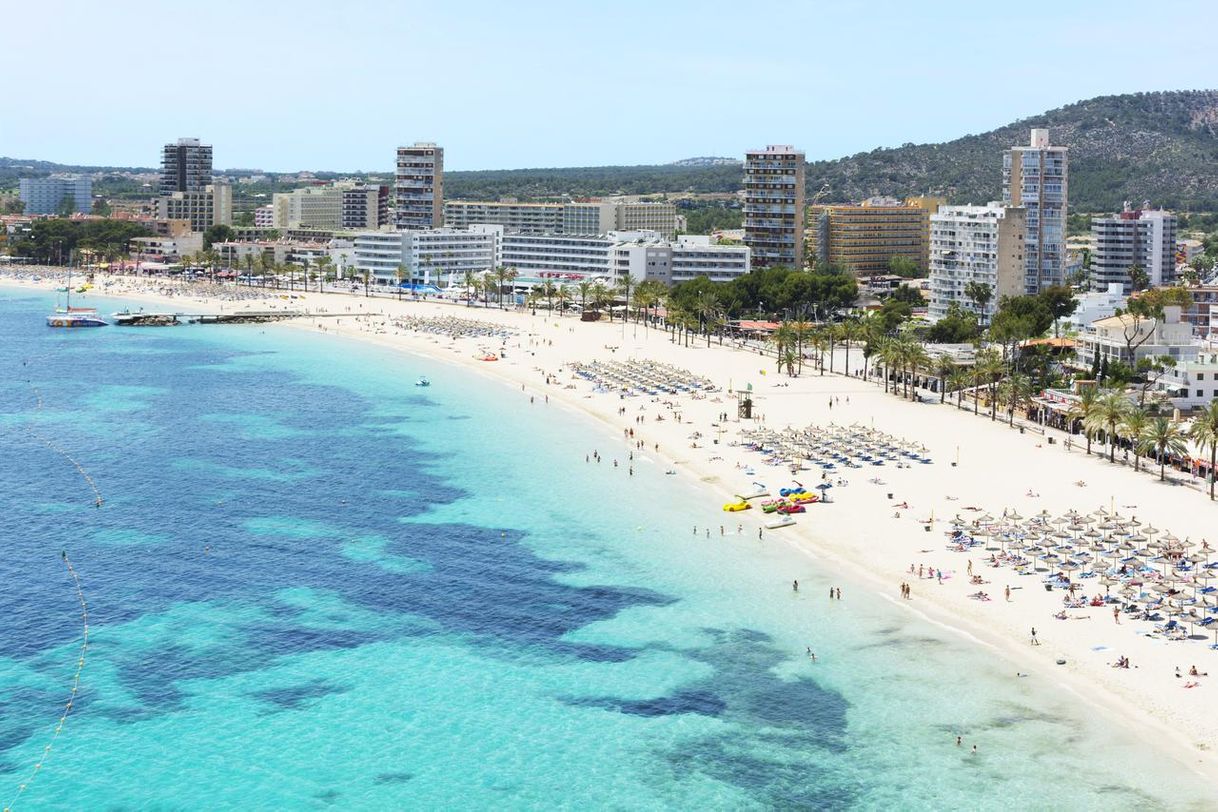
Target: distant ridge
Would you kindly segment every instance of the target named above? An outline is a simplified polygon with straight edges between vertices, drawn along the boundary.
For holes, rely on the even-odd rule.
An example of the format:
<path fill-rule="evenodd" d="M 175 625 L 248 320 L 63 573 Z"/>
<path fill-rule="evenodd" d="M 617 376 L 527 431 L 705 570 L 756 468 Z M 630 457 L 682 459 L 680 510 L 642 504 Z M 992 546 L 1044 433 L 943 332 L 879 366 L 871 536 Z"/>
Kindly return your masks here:
<path fill-rule="evenodd" d="M 1070 147 L 1070 207 L 1076 211 L 1113 211 L 1126 200 L 1174 209 L 1218 211 L 1218 90 L 1190 90 L 1105 96 L 1074 103 L 985 132 L 937 144 L 906 144 L 808 164 L 807 185 L 812 193 L 826 188 L 825 202 L 858 201 L 875 195 L 902 196 L 934 192 L 958 203 L 981 203 L 999 198 L 1001 186 L 1001 158 L 1004 148 L 1026 143 L 1031 127 L 1049 127 L 1052 143 Z M 453 199 L 544 198 L 621 194 L 676 193 L 733 193 L 741 188 L 741 164 L 737 159 L 704 155 L 661 165 L 581 167 L 447 172 L 445 194 Z M 13 184 L 20 173 L 122 171 L 117 167 L 68 166 L 41 161 L 0 158 L 0 186 Z M 318 178 L 336 174 L 316 170 Z"/>

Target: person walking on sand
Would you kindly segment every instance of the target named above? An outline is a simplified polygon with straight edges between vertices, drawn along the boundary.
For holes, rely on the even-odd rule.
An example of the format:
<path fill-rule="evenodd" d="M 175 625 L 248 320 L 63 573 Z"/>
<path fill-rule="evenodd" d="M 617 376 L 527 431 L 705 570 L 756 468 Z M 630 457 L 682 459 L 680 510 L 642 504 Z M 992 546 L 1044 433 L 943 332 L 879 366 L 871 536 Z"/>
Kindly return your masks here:
<path fill-rule="evenodd" d="M 1006 585 L 1004 591 L 1005 599 L 1008 603 L 1010 600 L 1011 590 L 1009 585 Z"/>
<path fill-rule="evenodd" d="M 1113 615 L 1115 624 L 1120 624 L 1119 613 L 1120 615 L 1119 607 L 1114 605 L 1113 610 Z"/>
<path fill-rule="evenodd" d="M 797 580 L 793 580 L 793 584 L 792 584 L 794 592 L 798 592 L 799 588 L 798 580 L 796 579 Z"/>
<path fill-rule="evenodd" d="M 1031 627 L 1031 645 L 1037 646 L 1040 645 L 1035 627 Z"/>

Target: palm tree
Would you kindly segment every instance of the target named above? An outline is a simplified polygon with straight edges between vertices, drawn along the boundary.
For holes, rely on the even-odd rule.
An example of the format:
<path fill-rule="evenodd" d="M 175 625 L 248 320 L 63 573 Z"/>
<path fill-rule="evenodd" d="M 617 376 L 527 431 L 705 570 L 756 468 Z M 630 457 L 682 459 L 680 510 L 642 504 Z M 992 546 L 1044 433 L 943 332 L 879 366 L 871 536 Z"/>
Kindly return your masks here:
<path fill-rule="evenodd" d="M 494 277 L 497 283 L 498 301 L 499 307 L 503 309 L 503 299 L 504 289 L 509 282 L 513 282 L 516 278 L 518 274 L 514 269 L 503 266 L 499 266 L 493 271 Z"/>
<path fill-rule="evenodd" d="M 402 294 L 402 284 L 408 273 L 407 267 L 403 264 L 399 264 L 396 268 L 394 273 L 395 277 L 398 298 L 401 302 Z"/>
<path fill-rule="evenodd" d="M 553 302 L 556 291 L 556 284 L 551 280 L 547 279 L 542 284 L 540 288 L 540 295 L 546 299 L 549 310 L 553 313 Z"/>
<path fill-rule="evenodd" d="M 571 298 L 570 290 L 564 285 L 557 286 L 556 298 L 558 302 L 560 314 L 565 312 Z"/>
<path fill-rule="evenodd" d="M 693 304 L 693 312 L 697 317 L 701 326 L 705 331 L 708 348 L 711 343 L 711 331 L 717 322 L 720 306 L 718 298 L 708 290 L 698 294 Z"/>
<path fill-rule="evenodd" d="M 1072 405 L 1068 412 L 1068 417 L 1071 421 L 1071 429 L 1075 421 L 1080 422 L 1086 439 L 1086 454 L 1090 454 L 1092 435 L 1089 427 L 1091 415 L 1095 409 L 1097 400 L 1096 390 L 1089 386 L 1080 391 L 1079 400 Z"/>
<path fill-rule="evenodd" d="M 1189 431 L 1190 438 L 1202 448 L 1209 447 L 1211 455 L 1210 468 L 1210 499 L 1215 500 L 1215 480 L 1218 476 L 1215 469 L 1215 465 L 1218 460 L 1218 400 L 1214 400 L 1195 417 Z"/>
<path fill-rule="evenodd" d="M 596 282 L 591 284 L 591 296 L 594 310 L 600 311 L 609 300 L 610 295 L 607 287 L 602 282 Z M 610 321 L 612 321 L 612 310 L 610 310 Z"/>
<path fill-rule="evenodd" d="M 1098 398 L 1090 415 L 1091 423 L 1090 429 L 1094 432 L 1105 431 L 1106 439 L 1110 446 L 1110 462 L 1114 462 L 1117 436 L 1117 427 L 1123 422 L 1125 415 L 1131 407 L 1130 401 L 1120 392 L 1107 392 Z"/>
<path fill-rule="evenodd" d="M 958 409 L 963 409 L 962 401 L 965 389 L 968 387 L 971 380 L 971 374 L 970 370 L 963 368 L 956 368 L 950 375 L 947 382 L 953 391 L 957 396 L 957 403 Z"/>
<path fill-rule="evenodd" d="M 587 302 L 592 289 L 592 283 L 586 280 L 582 280 L 578 283 L 577 288 L 580 294 L 581 304 L 581 315 L 587 308 Z"/>
<path fill-rule="evenodd" d="M 845 364 L 845 374 L 847 377 L 851 376 L 849 358 L 851 342 L 857 340 L 860 336 L 862 329 L 859 322 L 852 320 L 848 320 L 841 323 L 840 327 L 841 331 L 841 337 L 845 351 L 844 366 Z"/>
<path fill-rule="evenodd" d="M 322 255 L 317 258 L 316 265 L 319 285 L 318 290 L 319 293 L 324 292 L 324 285 L 325 277 L 332 267 L 333 261 L 329 255 Z"/>
<path fill-rule="evenodd" d="M 911 376 L 910 393 L 910 400 L 917 400 L 917 375 L 919 371 L 930 372 L 933 362 L 922 343 L 911 337 L 907 341 L 904 350 L 904 357 Z"/>
<path fill-rule="evenodd" d="M 827 338 L 823 330 L 811 330 L 806 332 L 808 333 L 808 343 L 817 354 L 819 369 L 819 374 L 823 376 L 825 371 L 824 354 L 827 344 Z M 801 330 L 800 323 L 793 324 L 793 333 L 796 337 L 797 341 L 802 341 L 803 330 Z M 799 352 L 800 358 L 802 367 L 802 352 Z"/>
<path fill-rule="evenodd" d="M 364 270 L 362 274 L 365 288 L 365 295 L 367 298 L 370 294 L 369 289 L 371 277 L 371 272 L 368 270 Z"/>
<path fill-rule="evenodd" d="M 794 377 L 796 374 L 796 368 L 797 356 L 796 352 L 788 347 L 781 352 L 779 356 L 779 369 L 785 366 L 789 377 Z"/>
<path fill-rule="evenodd" d="M 886 337 L 872 336 L 868 341 L 865 356 L 868 360 L 874 356 L 877 366 L 883 366 L 883 381 L 885 394 L 889 391 L 889 384 L 891 376 L 892 339 Z"/>
<path fill-rule="evenodd" d="M 1006 366 L 998 352 L 990 347 L 977 354 L 977 369 L 982 378 L 986 381 L 991 410 L 991 420 L 996 420 L 997 394 L 998 382 L 1006 370 Z"/>
<path fill-rule="evenodd" d="M 619 279 L 615 288 L 615 292 L 623 295 L 625 304 L 624 320 L 628 320 L 630 311 L 631 301 L 631 293 L 635 291 L 636 287 L 636 281 L 628 272 Z"/>
<path fill-rule="evenodd" d="M 480 284 L 481 291 L 483 295 L 483 300 L 484 308 L 489 307 L 489 293 L 496 287 L 495 270 L 488 270 L 483 273 Z"/>
<path fill-rule="evenodd" d="M 939 379 L 940 401 L 942 405 L 945 401 L 948 381 L 956 371 L 957 367 L 953 360 L 945 354 L 941 354 L 935 359 L 933 367 L 933 375 Z"/>
<path fill-rule="evenodd" d="M 531 315 L 536 315 L 536 308 L 537 304 L 543 297 L 540 289 L 536 287 L 532 287 L 527 294 L 525 300 L 525 305 L 531 309 Z"/>
<path fill-rule="evenodd" d="M 792 326 L 789 322 L 782 322 L 779 327 L 770 334 L 767 340 L 775 345 L 776 358 L 778 362 L 777 368 L 781 371 L 784 353 L 794 344 L 794 330 Z"/>
<path fill-rule="evenodd" d="M 1142 436 L 1148 447 L 1155 451 L 1159 459 L 1161 482 L 1166 478 L 1164 472 L 1167 454 L 1184 455 L 1187 451 L 1187 445 L 1184 434 L 1180 427 L 1168 418 L 1160 416 L 1152 419 L 1146 428 Z"/>
<path fill-rule="evenodd" d="M 1020 404 L 1025 403 L 1030 398 L 1033 391 L 1030 379 L 1025 375 L 1016 373 L 1003 380 L 1000 386 L 1001 397 L 1007 407 L 1008 417 L 1008 425 L 1013 426 L 1014 413 Z"/>
<path fill-rule="evenodd" d="M 1123 436 L 1129 438 L 1133 446 L 1135 463 L 1135 471 L 1140 470 L 1140 452 L 1144 446 L 1142 439 L 1150 420 L 1150 414 L 1145 408 L 1134 406 L 1127 410 L 1122 419 L 1119 429 Z"/>
<path fill-rule="evenodd" d="M 467 268 L 463 273 L 463 279 L 466 291 L 467 306 L 472 306 L 472 302 L 477 289 L 477 284 L 478 278 L 476 273 L 472 268 Z"/>

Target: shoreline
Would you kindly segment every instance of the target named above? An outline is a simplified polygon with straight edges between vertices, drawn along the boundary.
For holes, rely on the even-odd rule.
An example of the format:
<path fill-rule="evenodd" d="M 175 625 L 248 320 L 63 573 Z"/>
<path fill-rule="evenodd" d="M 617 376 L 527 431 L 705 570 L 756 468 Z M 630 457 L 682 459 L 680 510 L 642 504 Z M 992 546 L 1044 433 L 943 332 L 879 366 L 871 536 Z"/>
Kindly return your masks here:
<path fill-rule="evenodd" d="M 1137 516 L 1180 535 L 1201 536 L 1212 519 L 1206 511 L 1207 499 L 1188 488 L 1164 488 L 1129 469 L 1096 460 L 1079 461 L 1083 452 L 1036 445 L 1037 435 L 1022 435 L 1001 424 L 895 398 L 867 380 L 809 371 L 793 379 L 757 372 L 773 361 L 732 347 L 680 346 L 656 329 L 618 323 L 581 324 L 577 318 L 335 293 L 296 293 L 303 307 L 350 308 L 352 318 L 294 319 L 283 326 L 335 335 L 438 361 L 450 361 L 537 397 L 543 394 L 617 431 L 625 421 L 613 406 L 645 406 L 648 418 L 659 410 L 654 402 L 587 393 L 586 382 L 569 389 L 569 362 L 647 356 L 712 378 L 720 385 L 752 379 L 765 426 L 874 421 L 879 428 L 926 444 L 936 461 L 932 466 L 882 472 L 895 499 L 914 504 L 896 520 L 888 500 L 854 473 L 850 486 L 835 488 L 831 505 L 812 505 L 796 526 L 779 531 L 781 542 L 892 601 L 909 563 L 924 563 L 957 574 L 970 554 L 945 552 L 939 527 L 926 534 L 917 518 L 976 504 L 995 514 L 1011 506 L 1029 515 L 1042 504 L 1093 510 L 1097 497 L 1103 505 L 1138 502 Z M 1218 777 L 1218 761 L 1208 746 L 1218 727 L 1217 682 L 1184 692 L 1169 670 L 1195 663 L 1208 672 L 1213 653 L 1204 643 L 1168 643 L 1135 635 L 1135 620 L 1114 628 L 1101 611 L 1085 625 L 1048 617 L 1058 595 L 1042 593 L 1039 579 L 1025 577 L 1016 603 L 968 601 L 963 577 L 938 586 L 933 580 L 915 580 L 911 612 L 1076 695 L 1107 718 L 1134 731 L 1159 733 L 1150 745 L 1206 778 Z M 697 521 L 740 522 L 739 514 L 724 515 L 719 505 L 748 482 L 735 463 L 749 463 L 769 483 L 788 479 L 783 469 L 766 470 L 757 454 L 723 443 L 690 449 L 685 434 L 698 430 L 710 441 L 712 416 L 735 404 L 671 395 L 685 421 L 644 422 L 638 436 L 648 443 L 644 454 L 681 473 L 695 487 L 713 486 L 714 501 Z M 474 359 L 477 342 L 385 328 L 387 317 L 458 317 L 507 325 L 519 332 L 507 357 L 493 364 Z M 178 309 L 198 299 L 164 297 L 152 291 L 108 290 L 86 294 L 147 302 Z M 3 286 L 49 293 L 54 281 L 20 282 L 0 276 Z M 1100 659 L 1128 654 L 1140 668 L 1129 671 L 1109 669 Z M 1045 644 L 1036 649 L 1020 643 L 1029 625 L 1043 629 Z M 1016 585 L 1019 575 L 987 568 L 997 593 L 1003 580 Z M 1029 481 L 1046 492 L 1045 500 L 1019 496 Z M 856 401 L 844 409 L 824 408 L 830 395 Z M 761 514 L 751 509 L 742 521 L 752 532 Z M 953 444 L 961 455 L 959 467 L 946 465 Z M 1101 487 L 1069 490 L 1084 477 Z M 745 424 L 731 419 L 725 442 Z M 777 390 L 767 385 L 775 378 L 791 385 Z M 559 375 L 556 385 L 543 383 L 543 374 Z M 1102 655 L 1093 646 L 1100 640 L 1111 644 Z M 224 300 L 222 308 L 241 309 L 243 304 Z M 531 332 L 543 340 L 526 347 Z M 959 494 L 951 504 L 943 492 Z"/>

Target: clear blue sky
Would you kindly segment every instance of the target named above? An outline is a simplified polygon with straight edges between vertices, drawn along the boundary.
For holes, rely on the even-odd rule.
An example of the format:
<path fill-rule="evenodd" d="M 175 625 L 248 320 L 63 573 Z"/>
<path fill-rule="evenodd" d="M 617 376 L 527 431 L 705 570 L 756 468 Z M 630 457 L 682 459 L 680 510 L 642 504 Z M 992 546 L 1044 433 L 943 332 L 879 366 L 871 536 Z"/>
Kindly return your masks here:
<path fill-rule="evenodd" d="M 390 170 L 395 145 L 426 139 L 443 144 L 449 169 L 660 163 L 697 155 L 739 156 L 745 149 L 770 143 L 796 143 L 813 159 L 836 157 L 881 146 L 946 140 L 1099 94 L 1218 86 L 1211 49 L 1218 5 L 1214 0 L 1018 3 L 942 0 L 895 2 L 735 2 L 671 0 L 584 2 L 320 0 L 210 0 L 206 3 L 38 0 L 8 4 L 2 17 L 0 62 L 7 109 L 0 116 L 0 155 L 87 164 L 156 165 L 163 142 L 195 135 L 213 145 L 217 168 Z"/>

